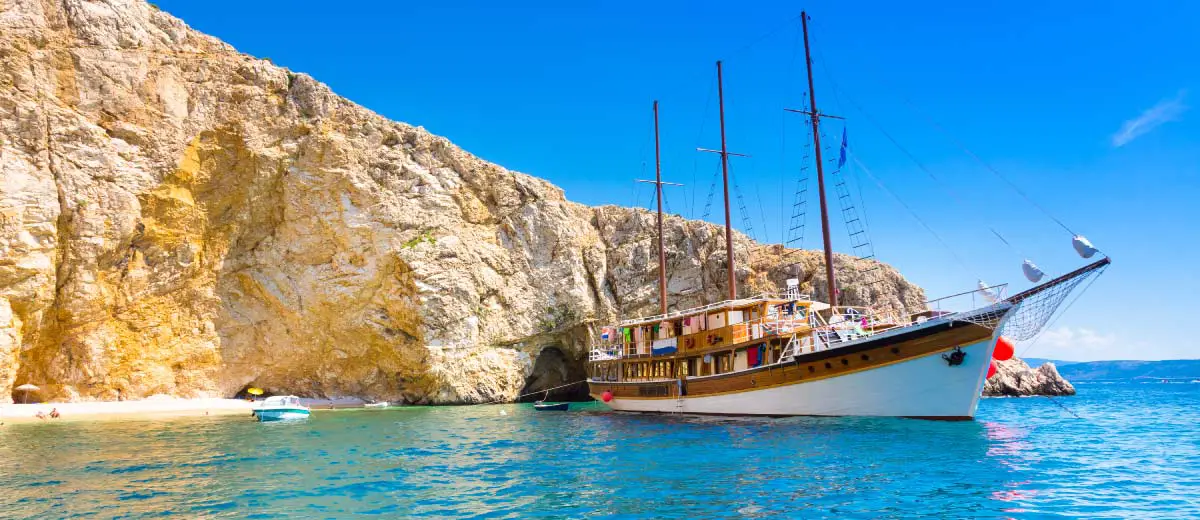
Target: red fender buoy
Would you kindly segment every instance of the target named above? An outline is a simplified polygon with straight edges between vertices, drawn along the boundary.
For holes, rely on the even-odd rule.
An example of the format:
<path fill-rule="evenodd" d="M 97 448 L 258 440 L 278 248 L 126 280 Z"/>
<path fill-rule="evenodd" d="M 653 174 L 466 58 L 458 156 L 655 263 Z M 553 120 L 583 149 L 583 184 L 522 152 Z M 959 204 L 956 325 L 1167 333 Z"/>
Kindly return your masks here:
<path fill-rule="evenodd" d="M 1011 359 L 1015 352 L 1014 344 L 1007 338 L 1002 336 L 997 339 L 994 351 L 993 352 L 993 358 L 997 360 L 1003 361 Z"/>
<path fill-rule="evenodd" d="M 990 360 L 987 375 L 986 377 L 989 379 L 995 375 L 996 371 L 996 367 L 994 362 Z"/>
<path fill-rule="evenodd" d="M 602 401 L 606 403 L 610 402 L 613 398 L 613 395 L 611 391 L 607 391 L 603 392 L 601 397 Z"/>

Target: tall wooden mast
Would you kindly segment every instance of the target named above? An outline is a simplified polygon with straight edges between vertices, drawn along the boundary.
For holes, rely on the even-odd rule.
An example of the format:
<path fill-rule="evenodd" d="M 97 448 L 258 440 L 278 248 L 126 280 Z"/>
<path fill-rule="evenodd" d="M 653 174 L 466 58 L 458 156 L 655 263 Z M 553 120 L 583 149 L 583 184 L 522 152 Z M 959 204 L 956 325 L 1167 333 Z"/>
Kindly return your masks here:
<path fill-rule="evenodd" d="M 717 69 L 721 146 L 720 150 L 714 150 L 702 148 L 698 148 L 699 151 L 716 153 L 721 154 L 722 175 L 724 199 L 726 250 L 728 260 L 727 271 L 728 294 L 730 300 L 736 299 L 737 293 L 733 248 L 729 192 L 728 156 L 734 156 L 749 157 L 744 154 L 727 151 L 724 113 L 722 71 L 722 61 L 716 61 Z"/>
<path fill-rule="evenodd" d="M 663 227 L 663 194 L 661 174 L 658 105 L 657 99 L 653 103 L 654 120 L 656 175 L 655 180 L 657 199 L 657 219 L 659 278 L 660 313 L 665 315 L 668 311 L 667 296 L 666 262 Z"/>
<path fill-rule="evenodd" d="M 822 116 L 816 106 L 811 56 L 807 26 L 808 15 L 802 11 L 801 16 L 809 90 L 810 110 L 807 114 L 811 119 L 820 202 L 820 208 L 824 248 L 824 252 L 829 292 L 829 303 L 833 308 L 838 306 L 838 294 L 834 272 L 833 255 L 830 234 L 825 185 L 823 174 L 823 164 L 821 152 L 819 125 L 819 120 Z"/>
<path fill-rule="evenodd" d="M 658 102 L 656 99 L 653 103 L 655 138 L 655 157 L 656 175 L 654 181 L 638 179 L 637 182 L 655 184 L 657 197 L 657 230 L 658 238 L 659 286 L 660 306 L 661 314 L 666 314 L 668 309 L 667 296 L 666 261 L 663 225 L 663 185 L 684 186 L 681 184 L 661 181 L 661 160 L 659 138 Z"/>
<path fill-rule="evenodd" d="M 721 146 L 722 176 L 724 193 L 725 232 L 727 259 L 727 269 L 729 300 L 736 300 L 737 294 L 731 225 L 731 217 L 729 197 L 728 166 L 728 158 L 729 152 L 727 151 L 723 99 L 722 62 L 717 60 L 716 64 L 717 68 Z"/>

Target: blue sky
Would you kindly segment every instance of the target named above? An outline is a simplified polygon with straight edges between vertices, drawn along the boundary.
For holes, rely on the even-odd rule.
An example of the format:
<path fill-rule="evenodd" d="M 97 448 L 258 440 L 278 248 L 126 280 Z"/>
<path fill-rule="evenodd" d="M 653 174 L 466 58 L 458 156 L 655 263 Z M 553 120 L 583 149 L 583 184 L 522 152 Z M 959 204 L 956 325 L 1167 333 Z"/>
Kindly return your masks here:
<path fill-rule="evenodd" d="M 699 219 L 719 160 L 694 148 L 719 146 L 714 60 L 724 59 L 729 149 L 753 156 L 731 160 L 731 170 L 746 200 L 757 239 L 779 243 L 787 221 L 805 142 L 804 121 L 781 110 L 805 103 L 798 14 L 802 6 L 810 11 L 818 98 L 823 111 L 845 116 L 852 153 L 942 238 L 935 238 L 857 166 L 846 171 L 860 210 L 865 208 L 876 253 L 934 296 L 972 289 L 978 279 L 1026 288 L 1019 264 L 1027 256 L 1053 276 L 1083 264 L 1070 248 L 1070 235 L 960 149 L 958 140 L 1017 184 L 1039 204 L 1115 258 L 1113 267 L 1034 345 L 1017 347 L 1031 356 L 1074 360 L 1200 358 L 1200 348 L 1187 326 L 1200 285 L 1191 260 L 1200 248 L 1192 237 L 1200 218 L 1200 125 L 1190 107 L 1200 94 L 1199 42 L 1193 24 L 1200 16 L 1200 4 L 1182 1 L 1090 3 L 1087 9 L 1055 2 L 755 2 L 733 7 L 727 2 L 651 3 L 637 2 L 405 2 L 351 3 L 211 0 L 207 2 L 159 0 L 158 6 L 245 52 L 314 76 L 337 92 L 390 118 L 426 127 L 487 160 L 553 181 L 573 200 L 588 204 L 648 205 L 651 193 L 632 180 L 653 174 L 651 101 L 661 100 L 665 178 L 688 186 L 667 191 L 671 211 Z M 850 252 L 845 225 L 833 214 L 834 249 Z M 819 223 L 809 211 L 805 247 L 819 247 Z M 843 123 L 834 121 L 823 127 L 835 150 Z M 1013 248 L 994 238 L 991 227 L 1003 234 Z M 908 158 L 911 153 L 938 181 Z"/>

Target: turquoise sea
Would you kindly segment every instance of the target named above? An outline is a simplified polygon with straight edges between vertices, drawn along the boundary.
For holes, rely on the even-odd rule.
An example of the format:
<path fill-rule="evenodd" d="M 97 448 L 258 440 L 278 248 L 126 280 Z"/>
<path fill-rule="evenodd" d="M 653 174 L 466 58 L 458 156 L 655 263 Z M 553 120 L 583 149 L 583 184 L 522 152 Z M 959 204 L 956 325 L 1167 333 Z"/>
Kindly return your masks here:
<path fill-rule="evenodd" d="M 935 516 L 957 518 L 1200 518 L 1200 384 L 1080 384 L 1078 397 L 1062 398 L 984 399 L 975 422 L 840 418 L 724 419 L 614 414 L 592 403 L 568 413 L 535 412 L 527 405 L 420 408 L 315 412 L 307 423 L 258 424 L 249 417 L 214 417 L 132 422 L 72 422 L 0 425 L 0 518 L 122 517 L 338 518 L 359 514 L 387 517 L 573 518 L 590 517 L 635 518 L 898 518 Z"/>

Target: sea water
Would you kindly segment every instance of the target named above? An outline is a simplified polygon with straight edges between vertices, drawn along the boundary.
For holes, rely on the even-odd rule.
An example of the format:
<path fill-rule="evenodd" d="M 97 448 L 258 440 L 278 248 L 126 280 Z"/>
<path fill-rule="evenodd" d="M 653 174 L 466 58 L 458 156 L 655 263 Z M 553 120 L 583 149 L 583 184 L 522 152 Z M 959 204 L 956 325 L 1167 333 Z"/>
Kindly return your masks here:
<path fill-rule="evenodd" d="M 996 518 L 1081 517 L 1200 518 L 1200 384 L 1080 384 L 1077 397 L 984 399 L 974 422 L 855 418 L 728 419 L 610 413 L 597 404 L 577 405 L 569 412 L 536 412 L 528 405 L 437 407 L 315 412 L 308 422 L 259 424 L 248 416 L 114 422 L 55 422 L 0 425 L 0 518 L 125 517 L 337 518 L 360 513 L 388 517 L 572 518 L 589 517 L 642 518 L 786 517 L 889 518 L 929 516 Z"/>

